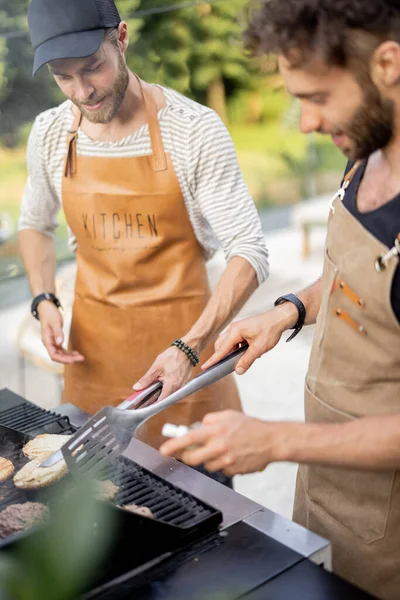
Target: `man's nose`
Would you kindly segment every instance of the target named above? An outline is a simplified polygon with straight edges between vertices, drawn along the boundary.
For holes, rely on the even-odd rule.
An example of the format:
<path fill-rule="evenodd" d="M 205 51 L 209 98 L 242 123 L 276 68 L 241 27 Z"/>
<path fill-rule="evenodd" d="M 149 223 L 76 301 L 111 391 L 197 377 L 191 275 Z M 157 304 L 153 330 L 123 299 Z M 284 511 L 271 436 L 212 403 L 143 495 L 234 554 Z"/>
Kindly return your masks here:
<path fill-rule="evenodd" d="M 301 107 L 300 124 L 300 129 L 302 133 L 306 134 L 314 132 L 322 129 L 322 121 L 321 116 L 317 108 L 311 107 Z"/>
<path fill-rule="evenodd" d="M 74 98 L 81 103 L 85 103 L 89 101 L 90 97 L 93 93 L 94 89 L 93 85 L 89 81 L 82 79 L 75 81 L 74 90 Z"/>

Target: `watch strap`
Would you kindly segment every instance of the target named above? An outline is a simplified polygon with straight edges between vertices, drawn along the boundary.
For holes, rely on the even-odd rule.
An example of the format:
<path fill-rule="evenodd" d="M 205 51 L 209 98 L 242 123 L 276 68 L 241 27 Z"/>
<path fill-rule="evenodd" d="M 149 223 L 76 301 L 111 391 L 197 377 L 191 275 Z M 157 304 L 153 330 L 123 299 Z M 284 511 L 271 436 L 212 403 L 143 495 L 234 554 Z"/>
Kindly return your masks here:
<path fill-rule="evenodd" d="M 294 329 L 293 333 L 289 337 L 286 341 L 287 342 L 291 341 L 300 332 L 304 325 L 306 316 L 306 310 L 304 305 L 302 301 L 298 297 L 291 293 L 280 297 L 275 301 L 274 305 L 277 306 L 285 302 L 290 302 L 295 305 L 298 311 L 298 319 L 295 325 L 292 329 Z"/>
<path fill-rule="evenodd" d="M 31 307 L 31 312 L 34 317 L 39 320 L 38 307 L 41 302 L 45 300 L 53 302 L 57 308 L 62 308 L 61 303 L 57 297 L 53 293 L 45 292 L 35 297 L 32 302 Z"/>

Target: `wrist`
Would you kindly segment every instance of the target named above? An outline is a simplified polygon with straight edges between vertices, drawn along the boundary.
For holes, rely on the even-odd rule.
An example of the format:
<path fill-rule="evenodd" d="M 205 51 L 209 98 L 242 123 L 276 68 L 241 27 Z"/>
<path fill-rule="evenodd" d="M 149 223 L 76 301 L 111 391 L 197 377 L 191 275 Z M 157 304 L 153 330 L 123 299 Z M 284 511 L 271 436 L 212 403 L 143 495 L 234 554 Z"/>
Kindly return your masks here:
<path fill-rule="evenodd" d="M 202 339 L 198 336 L 188 334 L 180 338 L 183 342 L 187 345 L 198 355 L 203 351 L 204 347 L 204 345 Z"/>
<path fill-rule="evenodd" d="M 54 310 L 54 309 L 58 310 L 57 308 L 52 301 L 44 300 L 37 306 L 36 311 L 39 318 L 38 320 L 40 320 L 41 316 L 50 310 Z"/>
<path fill-rule="evenodd" d="M 302 329 L 305 323 L 306 317 L 306 310 L 305 306 L 301 300 L 293 293 L 290 293 L 283 296 L 281 296 L 275 301 L 274 306 L 278 306 L 284 304 L 289 303 L 293 304 L 297 311 L 298 317 L 296 323 L 290 328 L 294 330 L 293 332 L 285 342 L 290 342 L 293 338 L 297 336 Z"/>
<path fill-rule="evenodd" d="M 197 366 L 199 362 L 199 357 L 195 350 L 183 341 L 182 338 L 177 338 L 170 346 L 176 347 L 184 356 L 185 354 L 188 360 L 189 360 L 193 367 Z"/>
<path fill-rule="evenodd" d="M 265 424 L 266 428 L 265 433 L 266 447 L 265 452 L 271 458 L 270 462 L 292 462 L 297 463 L 304 462 L 304 447 L 306 443 L 304 434 L 308 424 L 302 423 L 295 423 L 279 422 L 275 423 L 267 422 Z"/>
<path fill-rule="evenodd" d="M 59 300 L 53 293 L 46 292 L 38 295 L 33 298 L 31 305 L 31 313 L 35 318 L 40 320 L 40 315 L 43 310 L 43 304 L 47 305 L 52 304 L 58 309 L 62 308 L 61 304 Z"/>
<path fill-rule="evenodd" d="M 287 330 L 293 328 L 296 324 L 298 320 L 298 311 L 295 305 L 289 302 L 285 302 L 276 306 L 272 309 L 277 318 L 276 317 L 276 321 L 282 333 Z"/>

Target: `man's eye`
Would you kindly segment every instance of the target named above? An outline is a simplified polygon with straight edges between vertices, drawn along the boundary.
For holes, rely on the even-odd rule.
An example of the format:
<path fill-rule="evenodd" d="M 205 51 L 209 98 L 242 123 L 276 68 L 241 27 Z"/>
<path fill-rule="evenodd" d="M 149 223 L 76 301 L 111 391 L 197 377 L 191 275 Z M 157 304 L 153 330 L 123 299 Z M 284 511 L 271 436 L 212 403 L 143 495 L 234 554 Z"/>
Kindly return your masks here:
<path fill-rule="evenodd" d="M 87 72 L 91 73 L 99 71 L 102 65 L 98 65 L 98 66 L 88 69 L 87 68 Z"/>
<path fill-rule="evenodd" d="M 325 104 L 326 100 L 326 96 L 325 95 L 323 96 L 314 96 L 312 100 L 314 104 L 321 105 Z"/>

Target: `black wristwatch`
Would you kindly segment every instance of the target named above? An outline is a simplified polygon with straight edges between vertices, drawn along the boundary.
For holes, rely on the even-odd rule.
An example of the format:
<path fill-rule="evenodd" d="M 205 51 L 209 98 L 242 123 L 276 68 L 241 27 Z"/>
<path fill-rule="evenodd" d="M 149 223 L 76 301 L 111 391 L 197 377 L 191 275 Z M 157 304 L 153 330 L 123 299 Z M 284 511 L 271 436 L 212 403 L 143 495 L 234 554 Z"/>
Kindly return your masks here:
<path fill-rule="evenodd" d="M 298 297 L 293 294 L 288 294 L 278 298 L 275 302 L 273 306 L 277 306 L 285 302 L 289 302 L 293 303 L 296 307 L 298 311 L 298 320 L 293 328 L 291 328 L 295 330 L 286 341 L 287 342 L 291 341 L 296 335 L 300 332 L 304 325 L 306 316 L 306 310 L 304 305 Z"/>
<path fill-rule="evenodd" d="M 62 308 L 61 304 L 59 300 L 54 294 L 45 292 L 39 295 L 34 298 L 31 305 L 31 312 L 34 317 L 39 320 L 39 315 L 37 310 L 38 306 L 42 301 L 47 300 L 53 302 L 57 308 Z"/>

